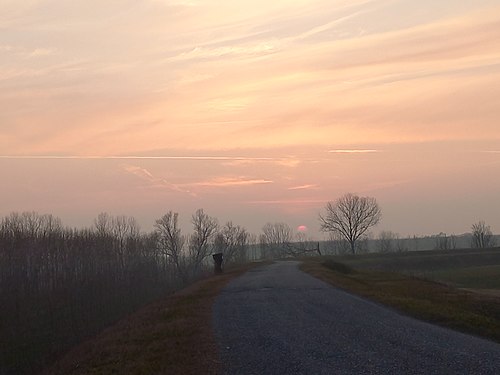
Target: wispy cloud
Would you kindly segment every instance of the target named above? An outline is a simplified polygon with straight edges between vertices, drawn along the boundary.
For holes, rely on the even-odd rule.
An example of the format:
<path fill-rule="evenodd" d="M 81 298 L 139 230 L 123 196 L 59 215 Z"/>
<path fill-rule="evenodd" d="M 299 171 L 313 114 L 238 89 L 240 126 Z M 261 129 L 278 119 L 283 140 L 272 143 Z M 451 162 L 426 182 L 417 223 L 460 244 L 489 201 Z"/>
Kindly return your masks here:
<path fill-rule="evenodd" d="M 56 54 L 56 50 L 48 48 L 37 48 L 31 52 L 30 55 L 32 57 L 50 56 Z"/>
<path fill-rule="evenodd" d="M 214 59 L 233 57 L 254 56 L 270 54 L 277 51 L 277 46 L 269 42 L 265 42 L 256 44 L 237 46 L 224 46 L 215 48 L 201 47 L 196 47 L 189 51 L 169 59 L 171 61 Z"/>
<path fill-rule="evenodd" d="M 348 154 L 360 154 L 373 153 L 377 153 L 382 152 L 381 150 L 369 149 L 334 149 L 328 151 L 329 153 Z"/>
<path fill-rule="evenodd" d="M 191 7 L 196 6 L 199 4 L 199 0 L 151 0 L 152 2 L 156 2 L 161 4 L 165 4 L 171 6 L 184 6 Z"/>
<path fill-rule="evenodd" d="M 147 169 L 139 166 L 126 164 L 121 166 L 124 171 L 137 177 L 144 181 L 148 182 L 150 187 L 155 188 L 165 188 L 171 191 L 186 193 L 196 197 L 198 195 L 196 191 L 203 188 L 210 188 L 241 187 L 259 185 L 272 184 L 273 180 L 258 178 L 249 178 L 244 176 L 228 177 L 217 177 L 201 181 L 197 181 L 186 183 L 173 183 L 163 178 L 157 177 Z"/>
<path fill-rule="evenodd" d="M 306 185 L 302 185 L 290 187 L 286 190 L 306 190 L 317 189 L 319 186 L 316 184 L 304 184 Z"/>
<path fill-rule="evenodd" d="M 224 165 L 235 167 L 238 166 L 251 165 L 259 163 L 271 163 L 280 166 L 290 168 L 294 168 L 305 162 L 313 162 L 317 160 L 313 158 L 307 158 L 285 157 L 271 157 L 269 158 L 248 158 L 232 159 L 227 161 Z"/>
<path fill-rule="evenodd" d="M 11 154 L 21 149 L 31 153 L 54 153 L 67 147 L 78 152 L 124 154 L 147 149 L 152 143 L 158 150 L 173 147 L 215 150 L 230 146 L 236 148 L 253 146 L 256 138 L 263 147 L 299 145 L 352 144 L 379 143 L 420 138 L 431 139 L 468 137 L 472 121 L 487 138 L 496 131 L 495 110 L 499 78 L 500 14 L 482 5 L 462 4 L 452 11 L 443 11 L 452 1 L 446 0 L 446 5 L 423 7 L 414 18 L 400 3 L 389 0 L 267 2 L 227 2 L 172 0 L 108 2 L 74 0 L 65 8 L 10 4 L 0 17 L 18 38 L 9 38 L 1 44 L 0 100 L 9 97 L 2 112 L 2 124 L 9 124 L 10 138 L 0 142 L 0 149 Z M 132 134 L 127 129 L 127 121 L 134 116 L 146 124 Z M 70 40 L 55 38 L 46 30 L 61 30 L 73 36 Z M 41 128 L 44 135 L 35 140 L 29 135 Z M 280 162 L 291 167 L 301 161 L 287 159 Z M 152 118 L 161 120 L 159 124 L 150 124 Z"/>
<path fill-rule="evenodd" d="M 247 201 L 244 203 L 255 205 L 290 205 L 288 206 L 297 205 L 313 205 L 322 204 L 326 202 L 326 200 L 322 199 L 285 199 L 283 200 L 257 200 Z"/>
<path fill-rule="evenodd" d="M 135 176 L 149 183 L 149 187 L 166 189 L 170 191 L 183 193 L 188 194 L 194 197 L 196 196 L 196 194 L 182 186 L 181 185 L 172 183 L 163 178 L 159 178 L 154 176 L 150 171 L 144 168 L 138 166 L 132 165 L 122 165 L 122 169 L 126 172 Z"/>
<path fill-rule="evenodd" d="M 9 45 L 0 45 L 0 52 L 9 52 L 14 50 L 15 48 L 13 46 Z"/>
<path fill-rule="evenodd" d="M 157 179 L 146 169 L 138 166 L 130 165 L 124 165 L 123 168 L 125 171 L 137 176 L 143 178 L 147 179 L 151 181 L 155 181 Z"/>
<path fill-rule="evenodd" d="M 27 48 L 22 46 L 18 46 L 7 44 L 3 44 L 5 45 L 0 45 L 0 53 L 5 53 L 10 54 L 23 59 L 28 58 L 33 58 L 47 56 L 51 56 L 57 54 L 57 50 L 55 48 L 39 47 Z"/>
<path fill-rule="evenodd" d="M 361 193 L 383 190 L 391 189 L 395 187 L 399 187 L 403 185 L 406 185 L 414 181 L 409 179 L 407 180 L 382 181 L 378 182 L 369 184 L 367 186 L 360 190 Z"/>
<path fill-rule="evenodd" d="M 195 182 L 196 183 L 187 184 L 184 186 L 201 187 L 229 187 L 248 186 L 255 185 L 270 184 L 274 182 L 272 180 L 262 179 L 251 179 L 244 177 L 219 177 L 207 181 Z"/>

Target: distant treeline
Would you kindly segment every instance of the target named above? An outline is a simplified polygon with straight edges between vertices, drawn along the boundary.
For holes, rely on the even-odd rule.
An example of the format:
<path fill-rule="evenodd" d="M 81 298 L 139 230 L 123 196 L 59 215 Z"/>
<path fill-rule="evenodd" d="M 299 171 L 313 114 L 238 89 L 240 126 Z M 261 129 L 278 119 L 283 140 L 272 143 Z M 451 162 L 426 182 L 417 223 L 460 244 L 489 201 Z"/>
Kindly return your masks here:
<path fill-rule="evenodd" d="M 375 252 L 379 253 L 404 252 L 410 251 L 433 250 L 447 250 L 477 248 L 488 248 L 496 246 L 500 243 L 500 236 L 496 235 L 488 234 L 487 241 L 484 245 L 478 243 L 477 238 L 474 233 L 457 235 L 441 233 L 435 235 L 423 236 L 413 236 L 401 237 L 396 233 L 389 231 L 381 231 L 377 237 L 366 236 L 360 239 L 356 245 L 356 253 L 371 253 Z M 342 255 L 350 253 L 349 244 L 338 235 L 333 234 L 329 240 L 320 242 L 320 249 L 323 254 Z"/>
<path fill-rule="evenodd" d="M 64 227 L 59 219 L 51 215 L 41 215 L 33 212 L 13 213 L 0 220 L 0 375 L 35 373 L 72 346 L 95 334 L 118 319 L 147 303 L 168 294 L 206 272 L 206 264 L 215 241 L 230 255 L 242 259 L 247 237 L 243 228 L 229 224 L 219 230 L 217 221 L 200 210 L 193 216 L 194 233 L 188 236 L 182 235 L 177 227 L 177 215 L 170 212 L 157 221 L 154 232 L 142 234 L 135 219 L 130 217 L 101 214 L 96 218 L 94 227 L 89 229 L 73 229 Z M 227 236 L 232 234 L 239 235 L 230 245 L 226 243 Z"/>

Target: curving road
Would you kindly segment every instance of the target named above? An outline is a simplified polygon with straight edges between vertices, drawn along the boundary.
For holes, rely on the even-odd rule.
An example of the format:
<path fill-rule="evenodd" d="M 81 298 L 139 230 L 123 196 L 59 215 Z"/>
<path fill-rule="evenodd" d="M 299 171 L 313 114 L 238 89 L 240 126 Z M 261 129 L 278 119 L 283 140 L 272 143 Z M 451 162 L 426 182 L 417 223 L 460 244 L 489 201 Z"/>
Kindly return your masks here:
<path fill-rule="evenodd" d="M 225 374 L 274 374 L 471 374 L 500 374 L 500 345 L 492 342 L 438 327 L 403 316 L 389 309 L 339 290 L 299 270 L 297 261 L 279 262 L 252 270 L 230 283 L 215 300 L 213 314 L 213 323 Z"/>

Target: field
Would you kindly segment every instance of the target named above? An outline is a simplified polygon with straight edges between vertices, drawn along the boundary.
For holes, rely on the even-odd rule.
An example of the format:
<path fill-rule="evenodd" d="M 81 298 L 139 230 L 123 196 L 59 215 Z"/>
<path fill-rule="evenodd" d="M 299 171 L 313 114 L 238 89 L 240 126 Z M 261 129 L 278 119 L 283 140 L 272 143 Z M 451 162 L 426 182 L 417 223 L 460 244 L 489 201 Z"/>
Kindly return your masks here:
<path fill-rule="evenodd" d="M 302 269 L 323 280 L 345 290 L 386 305 L 416 318 L 500 342 L 500 248 L 481 250 L 426 251 L 392 254 L 368 254 L 353 256 L 315 257 L 303 258 Z"/>
<path fill-rule="evenodd" d="M 360 269 L 395 272 L 445 283 L 458 288 L 478 289 L 482 291 L 500 289 L 500 247 L 491 249 L 473 249 L 440 251 L 440 250 L 425 251 L 385 254 L 367 254 L 356 256 L 345 256 L 336 258 L 337 261 L 348 265 L 356 269 Z"/>

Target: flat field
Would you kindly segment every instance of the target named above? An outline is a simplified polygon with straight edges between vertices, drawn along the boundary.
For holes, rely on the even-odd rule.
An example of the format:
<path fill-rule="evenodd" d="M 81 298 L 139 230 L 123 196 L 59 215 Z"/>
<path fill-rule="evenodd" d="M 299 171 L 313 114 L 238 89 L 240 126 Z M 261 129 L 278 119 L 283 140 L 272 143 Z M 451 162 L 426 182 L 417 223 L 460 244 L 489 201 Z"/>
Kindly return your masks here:
<path fill-rule="evenodd" d="M 365 254 L 353 256 L 346 256 L 336 257 L 335 260 L 358 269 L 394 272 L 440 282 L 459 288 L 473 289 L 484 292 L 493 292 L 500 289 L 500 248 L 492 248 L 490 249 L 436 250 L 412 252 L 379 254 Z"/>

